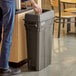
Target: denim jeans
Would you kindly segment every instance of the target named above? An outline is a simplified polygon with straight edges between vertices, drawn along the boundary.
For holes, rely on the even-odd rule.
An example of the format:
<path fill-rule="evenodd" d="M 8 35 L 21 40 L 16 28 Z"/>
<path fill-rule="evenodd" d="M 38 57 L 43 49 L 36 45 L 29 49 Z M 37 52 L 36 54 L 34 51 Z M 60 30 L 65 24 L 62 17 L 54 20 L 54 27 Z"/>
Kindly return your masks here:
<path fill-rule="evenodd" d="M 12 36 L 14 25 L 15 11 L 15 0 L 0 0 L 0 11 L 2 11 L 2 15 L 3 15 L 1 19 L 2 20 L 2 24 L 0 24 L 0 28 L 3 23 L 4 30 L 3 33 L 3 38 L 2 41 L 3 39 L 2 44 L 0 57 L 0 68 L 7 69 L 9 68 L 9 62 L 8 64 L 9 59 L 10 49 L 12 41 Z"/>

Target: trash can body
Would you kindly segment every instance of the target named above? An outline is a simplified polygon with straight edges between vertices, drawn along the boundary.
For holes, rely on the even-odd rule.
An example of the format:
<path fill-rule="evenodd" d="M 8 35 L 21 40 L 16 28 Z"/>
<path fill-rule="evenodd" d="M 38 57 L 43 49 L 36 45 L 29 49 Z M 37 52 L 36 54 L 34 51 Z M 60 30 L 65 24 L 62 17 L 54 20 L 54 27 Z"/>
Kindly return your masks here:
<path fill-rule="evenodd" d="M 48 66 L 51 62 L 51 58 L 52 44 L 53 34 L 52 36 L 53 28 L 54 12 L 52 11 L 43 10 L 43 13 L 39 15 L 31 14 L 26 14 L 25 17 L 25 25 L 27 37 L 27 54 L 29 61 L 29 68 L 36 70 L 37 70 L 37 71 L 42 69 Z"/>

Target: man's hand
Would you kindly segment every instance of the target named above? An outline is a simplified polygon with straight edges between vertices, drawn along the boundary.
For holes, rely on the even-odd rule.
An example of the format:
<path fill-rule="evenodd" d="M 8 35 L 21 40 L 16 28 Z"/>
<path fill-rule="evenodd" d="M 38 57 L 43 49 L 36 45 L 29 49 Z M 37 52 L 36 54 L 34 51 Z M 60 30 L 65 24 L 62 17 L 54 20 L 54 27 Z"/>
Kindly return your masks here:
<path fill-rule="evenodd" d="M 42 13 L 42 8 L 41 8 L 35 3 L 33 6 L 33 8 L 36 14 L 38 14 Z"/>
<path fill-rule="evenodd" d="M 41 8 L 36 4 L 34 0 L 30 0 L 33 6 L 33 8 L 36 14 L 38 14 L 42 13 L 42 8 Z"/>

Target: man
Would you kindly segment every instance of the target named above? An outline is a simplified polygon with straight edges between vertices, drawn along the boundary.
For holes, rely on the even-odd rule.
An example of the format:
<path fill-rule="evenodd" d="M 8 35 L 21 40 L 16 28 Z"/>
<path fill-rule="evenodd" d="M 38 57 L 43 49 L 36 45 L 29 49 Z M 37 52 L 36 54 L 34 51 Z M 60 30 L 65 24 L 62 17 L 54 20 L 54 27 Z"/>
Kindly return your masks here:
<path fill-rule="evenodd" d="M 12 34 L 14 26 L 15 11 L 15 0 L 0 0 L 0 11 L 2 14 L 2 16 L 0 16 L 0 20 L 2 20 L 2 24 L 1 25 L 0 23 L 0 28 L 2 25 L 3 24 L 4 25 L 3 38 L 1 50 L 0 59 L 0 73 L 10 73 L 11 72 L 15 74 L 20 73 L 20 69 L 17 69 L 13 71 L 10 69 L 9 68 L 9 62 L 8 64 L 9 59 L 10 49 L 12 41 Z M 35 12 L 41 13 L 40 12 L 42 11 L 40 7 L 36 4 L 34 0 L 30 0 L 34 8 Z"/>

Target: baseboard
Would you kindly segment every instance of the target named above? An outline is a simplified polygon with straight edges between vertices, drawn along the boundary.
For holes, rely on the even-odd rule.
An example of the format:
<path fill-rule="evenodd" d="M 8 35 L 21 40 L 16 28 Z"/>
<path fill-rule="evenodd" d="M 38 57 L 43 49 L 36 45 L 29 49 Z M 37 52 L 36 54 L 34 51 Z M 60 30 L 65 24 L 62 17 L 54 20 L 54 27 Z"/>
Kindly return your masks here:
<path fill-rule="evenodd" d="M 28 59 L 26 59 L 17 63 L 13 62 L 9 62 L 9 66 L 15 68 L 16 68 L 20 67 L 28 62 Z"/>

